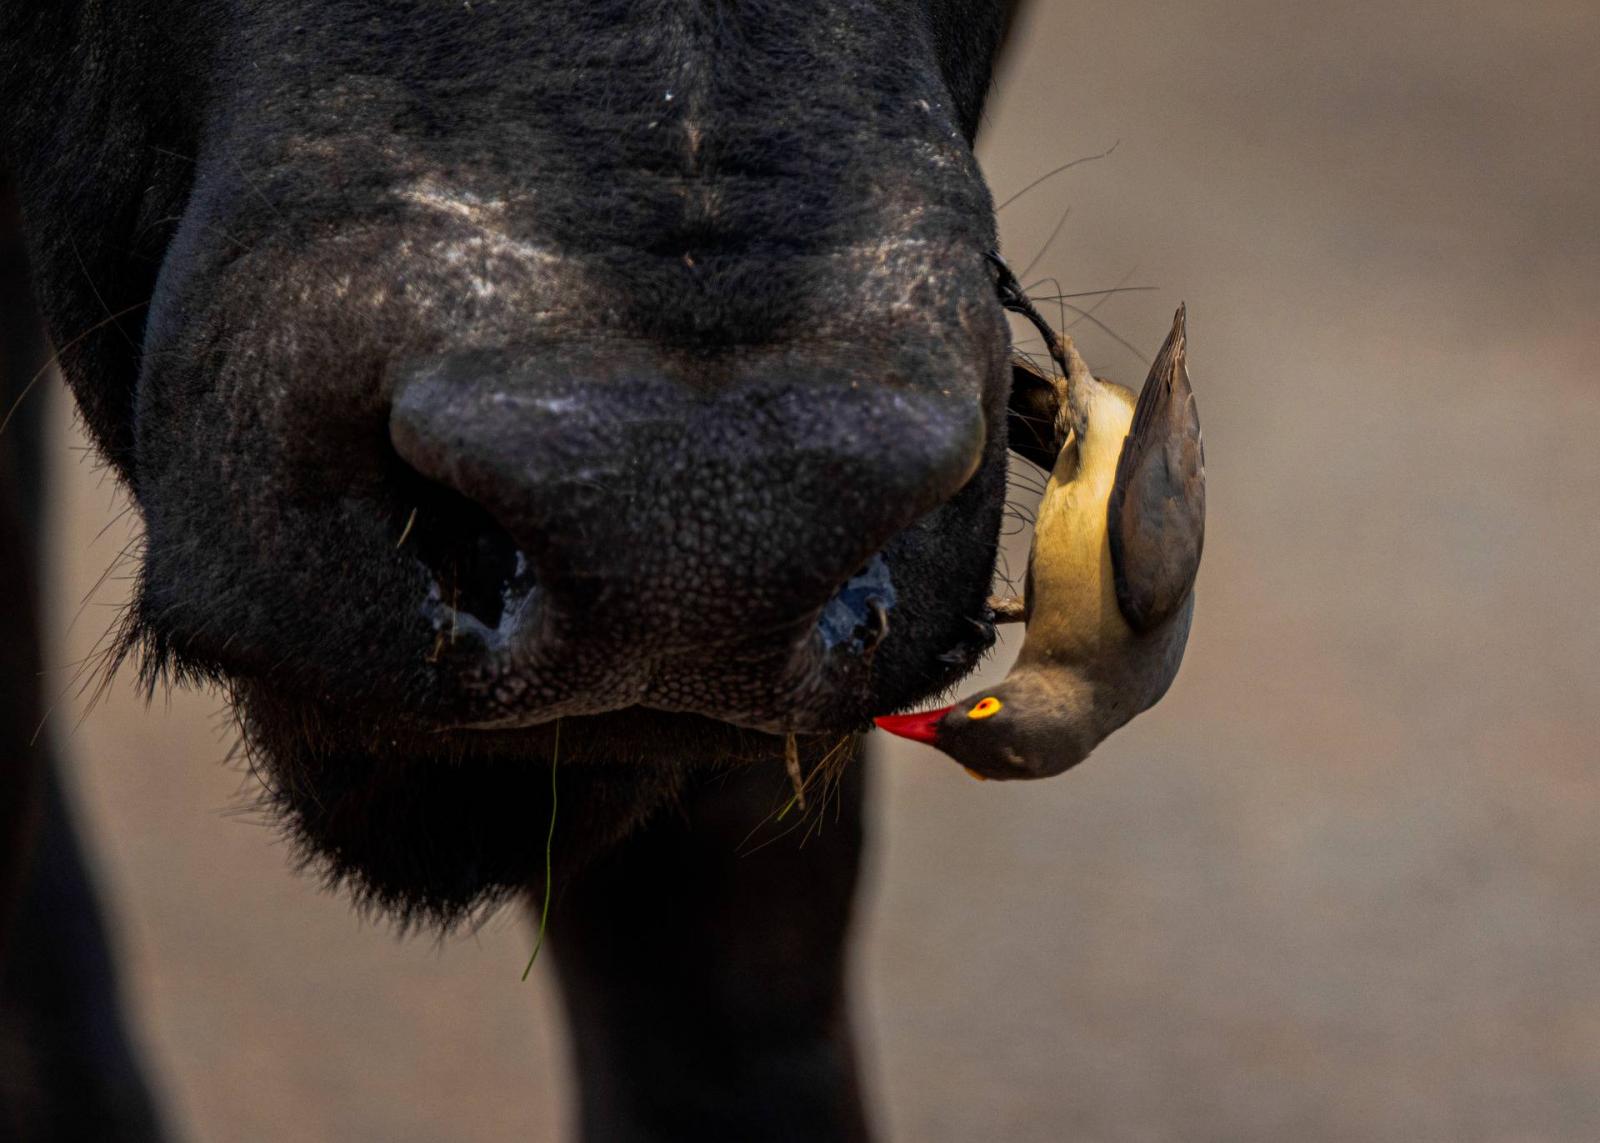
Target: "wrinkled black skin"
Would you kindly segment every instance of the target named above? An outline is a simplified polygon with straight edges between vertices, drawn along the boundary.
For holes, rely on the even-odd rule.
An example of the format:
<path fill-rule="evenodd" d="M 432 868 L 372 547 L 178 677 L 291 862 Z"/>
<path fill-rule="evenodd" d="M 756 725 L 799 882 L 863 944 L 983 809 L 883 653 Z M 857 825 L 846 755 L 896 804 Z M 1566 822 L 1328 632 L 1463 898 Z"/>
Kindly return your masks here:
<path fill-rule="evenodd" d="M 860 843 L 855 828 L 769 863 L 737 864 L 731 848 L 767 808 L 721 773 L 738 762 L 774 763 L 782 724 L 809 730 L 811 759 L 873 713 L 904 706 L 957 680 L 993 638 L 982 619 L 1003 499 L 1007 337 L 985 253 L 995 244 L 991 204 L 969 153 L 1008 5 L 977 0 L 450 3 L 14 0 L 0 9 L 0 144 L 18 183 L 40 307 L 88 426 L 143 513 L 149 541 L 129 642 L 150 673 L 227 685 L 287 827 L 327 877 L 399 915 L 449 923 L 542 879 L 552 732 L 539 718 L 563 712 L 556 864 L 567 875 L 552 936 L 581 1044 L 586 1131 L 594 1138 L 791 1137 L 786 1111 L 806 1107 L 804 1138 L 853 1138 L 865 1133 L 843 1019 L 842 948 Z M 662 666 L 631 708 L 529 706 L 522 729 L 468 732 L 506 679 L 486 674 L 479 645 L 445 643 L 423 604 L 473 506 L 403 464 L 389 440 L 389 404 L 408 363 L 474 352 L 522 362 L 552 346 L 625 347 L 676 386 L 734 392 L 782 365 L 787 395 L 806 402 L 806 355 L 856 362 L 852 386 L 929 394 L 932 419 L 980 416 L 973 475 L 951 495 L 949 464 L 930 474 L 905 517 L 851 530 L 876 490 L 840 487 L 839 518 L 749 515 L 839 461 L 718 446 L 741 481 L 734 510 L 685 486 L 669 497 L 672 531 L 586 553 L 611 592 L 657 573 L 636 559 L 670 534 L 701 537 L 672 573 L 694 572 L 694 607 L 659 598 L 640 621 Z M 809 581 L 781 599 L 738 546 L 766 534 L 838 581 L 881 549 L 900 593 L 891 632 L 872 660 L 778 685 L 773 677 L 826 597 Z M 619 650 L 606 610 L 554 592 L 570 663 Z M 498 247 L 451 211 L 463 201 L 505 203 Z M 662 1055 L 702 1063 L 681 1085 L 647 1078 L 652 1034 Z M 500 519 L 523 548 L 577 543 L 583 527 L 531 535 Z M 787 607 L 793 617 L 765 644 L 739 633 Z M 749 1070 L 732 1101 L 711 1072 L 733 1060 Z M 773 963 L 796 983 L 752 988 L 751 966 Z M 436 531 L 396 550 L 411 508 Z M 607 954 L 615 929 L 651 917 L 657 921 Z M 658 908 L 668 885 L 703 907 Z M 591 518 L 632 510 L 625 490 Z M 672 484 L 641 449 L 641 477 Z M 844 809 L 857 821 L 860 784 L 849 782 Z M 888 447 L 904 427 L 868 424 Z M 554 255 L 548 267 L 518 253 L 534 246 Z"/>

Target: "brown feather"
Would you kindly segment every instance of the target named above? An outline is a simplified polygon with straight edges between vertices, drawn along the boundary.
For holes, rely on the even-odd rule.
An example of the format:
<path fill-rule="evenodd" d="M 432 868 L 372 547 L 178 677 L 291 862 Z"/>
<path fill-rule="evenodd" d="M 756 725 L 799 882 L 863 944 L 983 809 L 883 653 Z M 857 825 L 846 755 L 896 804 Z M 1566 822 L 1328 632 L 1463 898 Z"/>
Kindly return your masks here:
<path fill-rule="evenodd" d="M 1169 334 L 1149 372 L 1120 455 L 1108 507 L 1109 539 L 1119 607 L 1131 628 L 1144 633 L 1160 625 L 1180 609 L 1192 590 L 1203 550 L 1205 503 L 1204 447 L 1194 397 L 1186 367 L 1186 309 L 1180 305 Z"/>

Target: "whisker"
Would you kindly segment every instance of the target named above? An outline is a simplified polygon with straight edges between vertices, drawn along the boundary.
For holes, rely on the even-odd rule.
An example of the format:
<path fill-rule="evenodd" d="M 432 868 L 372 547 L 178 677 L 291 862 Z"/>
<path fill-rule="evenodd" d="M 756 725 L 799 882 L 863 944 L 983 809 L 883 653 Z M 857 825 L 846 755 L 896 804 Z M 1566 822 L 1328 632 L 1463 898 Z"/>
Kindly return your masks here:
<path fill-rule="evenodd" d="M 1161 287 L 1154 285 L 1142 285 L 1138 286 L 1127 286 L 1049 295 L 1029 294 L 1030 298 L 1036 302 L 1045 301 L 1071 300 L 1081 298 L 1106 296 L 1125 293 L 1158 291 Z"/>
<path fill-rule="evenodd" d="M 118 322 L 119 314 L 114 314 L 95 283 L 77 245 L 76 239 L 69 234 L 68 243 L 91 291 L 102 308 L 109 316 L 109 320 L 114 324 L 129 346 L 137 354 L 140 349 L 139 345 Z"/>
<path fill-rule="evenodd" d="M 1019 280 L 1025 278 L 1039 263 L 1046 255 L 1060 234 L 1072 212 L 1070 204 L 1063 212 L 1043 245 L 1035 256 L 1018 275 Z"/>
<path fill-rule="evenodd" d="M 1127 350 L 1148 367 L 1151 359 L 1130 342 L 1119 334 L 1103 321 L 1095 316 L 1092 310 L 1083 310 L 1078 307 L 1067 304 L 1067 308 L 1078 314 L 1079 318 L 1068 326 L 1076 325 L 1079 321 L 1086 320 L 1090 321 Z"/>
<path fill-rule="evenodd" d="M 23 401 L 33 389 L 59 362 L 62 354 L 74 348 L 84 340 L 118 319 L 148 305 L 147 299 L 109 316 L 90 327 L 55 350 L 47 361 L 30 379 L 15 399 L 4 418 L 0 418 L 0 434 L 4 433 L 16 414 Z M 85 452 L 92 450 L 84 448 Z"/>
<path fill-rule="evenodd" d="M 1080 157 L 1055 168 L 1034 180 L 1001 203 L 995 210 L 996 215 L 1037 187 L 1065 172 L 1083 164 L 1106 158 L 1112 154 L 1120 143 L 1120 138 L 1108 148 L 1099 154 Z"/>

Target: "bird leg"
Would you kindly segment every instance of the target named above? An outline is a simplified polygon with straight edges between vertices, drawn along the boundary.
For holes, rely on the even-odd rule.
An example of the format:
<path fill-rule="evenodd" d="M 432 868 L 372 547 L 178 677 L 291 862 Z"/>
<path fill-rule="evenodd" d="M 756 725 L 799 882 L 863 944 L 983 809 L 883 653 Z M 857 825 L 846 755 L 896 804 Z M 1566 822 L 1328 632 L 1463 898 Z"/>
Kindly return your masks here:
<path fill-rule="evenodd" d="M 989 252 L 988 259 L 998 270 L 997 288 L 1003 307 L 1024 317 L 1038 329 L 1052 358 L 1065 378 L 1070 372 L 1067 356 L 1063 348 L 1061 335 L 1057 334 L 1027 296 L 1013 271 L 997 252 Z"/>
<path fill-rule="evenodd" d="M 1025 622 L 1025 601 L 1019 596 L 991 596 L 988 601 L 988 606 L 993 614 L 993 622 L 997 624 Z"/>
<path fill-rule="evenodd" d="M 1003 307 L 1026 318 L 1039 332 L 1060 375 L 1052 377 L 1019 356 L 1013 361 L 1011 393 L 1008 402 L 1009 448 L 1049 472 L 1073 429 L 1082 433 L 1087 409 L 1072 405 L 1075 394 L 1081 403 L 1090 373 L 1069 336 L 1054 330 L 1026 295 L 1011 269 L 997 253 L 991 253 L 988 258 L 998 271 L 997 288 Z"/>

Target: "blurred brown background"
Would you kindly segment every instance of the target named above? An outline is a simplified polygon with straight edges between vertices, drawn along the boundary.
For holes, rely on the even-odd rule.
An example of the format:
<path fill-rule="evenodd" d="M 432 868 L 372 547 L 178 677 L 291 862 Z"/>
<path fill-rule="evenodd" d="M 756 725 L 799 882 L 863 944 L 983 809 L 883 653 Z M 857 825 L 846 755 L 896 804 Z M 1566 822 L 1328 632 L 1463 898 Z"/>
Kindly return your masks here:
<path fill-rule="evenodd" d="M 1193 369 L 1208 441 L 1211 519 L 1197 622 L 1185 668 L 1169 698 L 1064 779 L 1028 786 L 977 785 L 919 748 L 884 751 L 858 957 L 859 1011 L 880 1127 L 893 1140 L 1600 1140 L 1600 320 L 1600 6 L 1589 0 L 1453 3 L 1041 0 L 992 106 L 982 156 L 999 199 L 1068 158 L 1118 149 L 1031 192 L 1001 215 L 1007 253 L 1026 265 L 1069 204 L 1073 211 L 1040 268 L 1071 291 L 1154 284 L 1107 300 L 1094 317 L 1150 353 L 1180 298 L 1190 302 Z M 125 958 L 134 1017 L 174 1123 L 193 1141 L 464 1141 L 553 1138 L 570 1117 L 566 1059 L 549 979 L 518 985 L 528 934 L 510 913 L 473 939 L 399 941 L 292 871 L 272 833 L 232 813 L 249 779 L 224 767 L 216 697 L 181 694 L 148 712 L 122 687 L 88 717 L 68 692 L 49 723 L 69 754 Z M 126 587 L 116 575 L 78 606 L 130 535 L 119 498 L 70 441 L 60 412 L 52 688 L 68 688 Z M 1097 370 L 1136 384 L 1144 366 L 1099 326 L 1073 328 Z"/>

